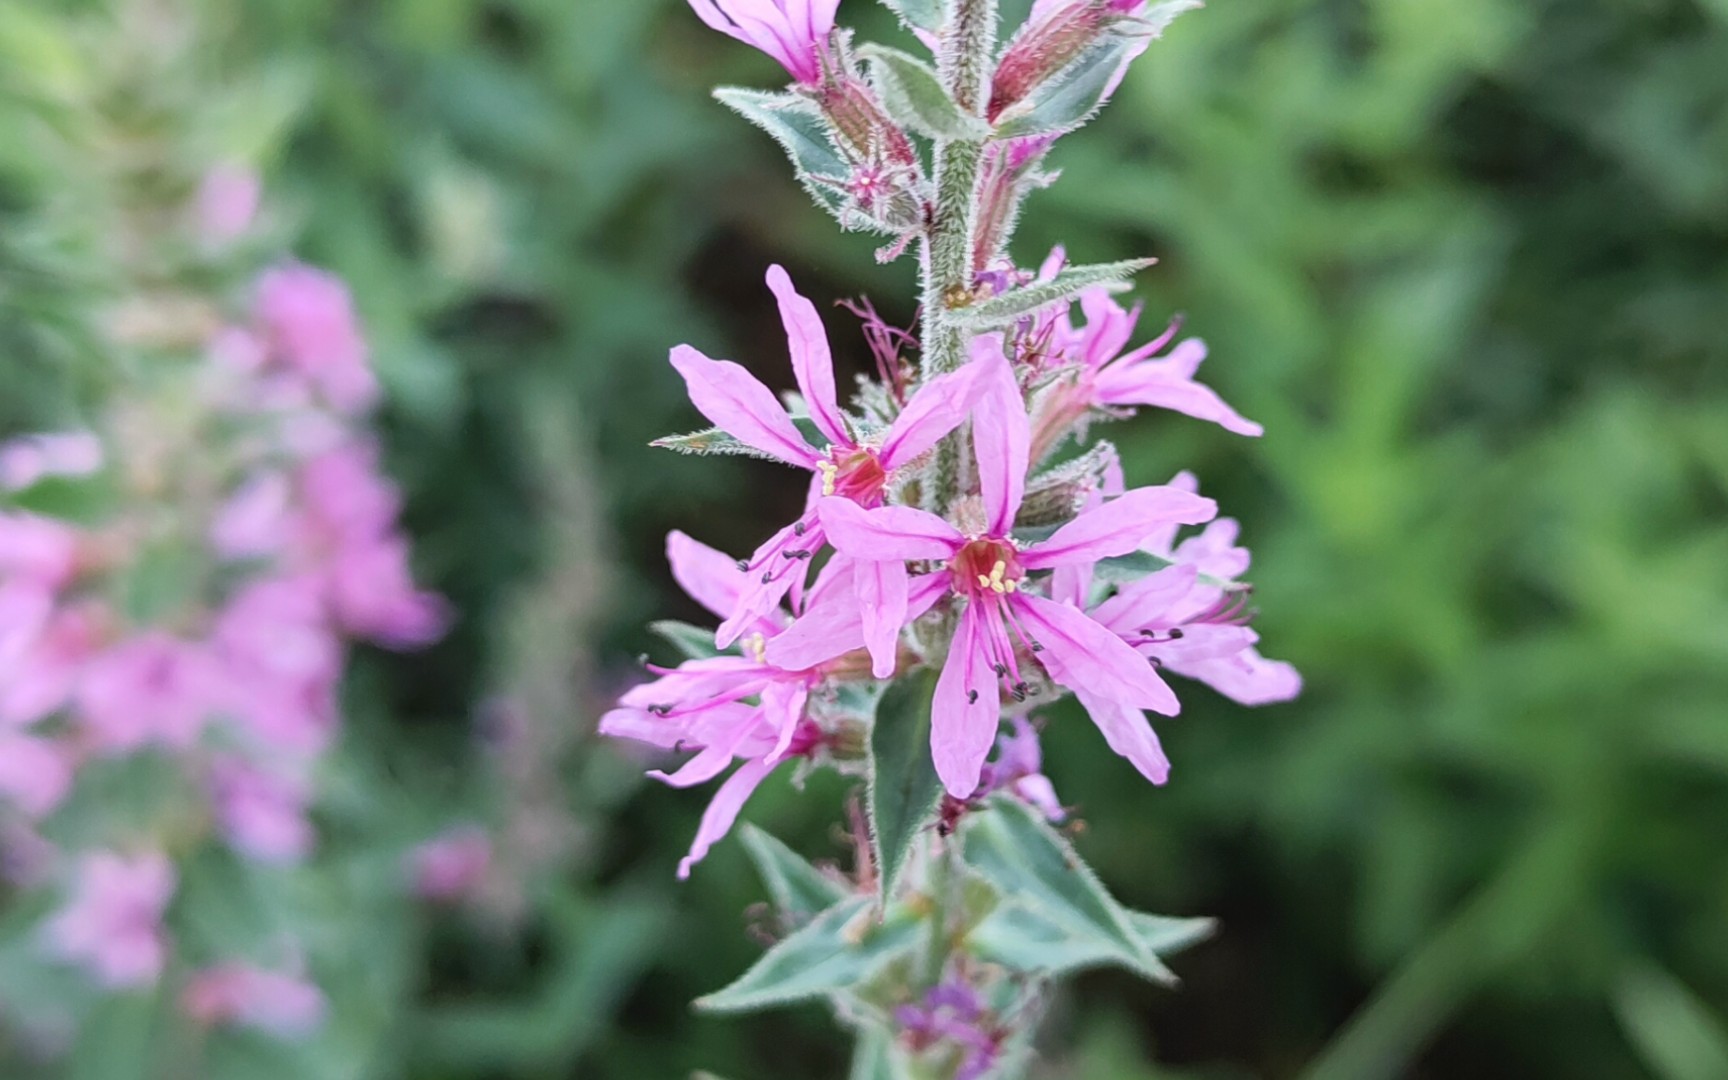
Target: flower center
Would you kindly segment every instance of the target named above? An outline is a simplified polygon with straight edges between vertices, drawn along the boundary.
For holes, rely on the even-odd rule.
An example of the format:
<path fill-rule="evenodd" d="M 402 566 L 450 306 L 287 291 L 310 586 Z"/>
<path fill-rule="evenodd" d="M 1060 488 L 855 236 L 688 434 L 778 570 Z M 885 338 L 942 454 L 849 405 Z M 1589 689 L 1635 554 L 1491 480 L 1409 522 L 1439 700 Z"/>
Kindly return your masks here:
<path fill-rule="evenodd" d="M 883 492 L 889 476 L 872 450 L 861 448 L 842 449 L 837 447 L 830 450 L 829 457 L 817 462 L 822 478 L 822 492 L 824 496 L 841 495 L 866 508 L 874 508 L 883 504 Z"/>
<path fill-rule="evenodd" d="M 956 592 L 971 597 L 999 596 L 1017 592 L 1026 574 L 1020 563 L 1017 549 L 1011 540 L 980 538 L 970 542 L 957 553 L 951 564 Z"/>

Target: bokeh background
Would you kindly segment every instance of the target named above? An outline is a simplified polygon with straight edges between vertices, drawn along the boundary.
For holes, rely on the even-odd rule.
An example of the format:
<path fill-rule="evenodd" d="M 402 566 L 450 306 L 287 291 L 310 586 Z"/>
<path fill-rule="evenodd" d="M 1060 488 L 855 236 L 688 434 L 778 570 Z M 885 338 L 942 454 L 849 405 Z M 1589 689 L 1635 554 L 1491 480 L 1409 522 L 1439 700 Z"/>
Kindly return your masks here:
<path fill-rule="evenodd" d="M 1505 1077 L 1703 1080 L 1728 1076 L 1728 4 L 1721 0 L 1222 0 L 1179 21 L 1133 72 L 1103 119 L 1056 151 L 1063 181 L 1032 201 L 1016 255 L 1031 265 L 1056 241 L 1085 263 L 1155 253 L 1138 289 L 1154 320 L 1179 311 L 1212 346 L 1208 380 L 1268 433 L 1254 442 L 1176 417 L 1145 417 L 1112 430 L 1134 483 L 1194 468 L 1252 545 L 1265 652 L 1297 663 L 1309 682 L 1300 702 L 1253 712 L 1189 686 L 1184 716 L 1161 727 L 1176 770 L 1166 789 L 1146 787 L 1077 716 L 1058 716 L 1047 771 L 1086 824 L 1077 842 L 1118 896 L 1135 908 L 1221 917 L 1222 935 L 1176 962 L 1186 984 L 1174 994 L 1109 972 L 1082 977 L 1057 1002 L 1037 1075 L 1046 1079 Z M 422 574 L 462 611 L 453 636 L 419 657 L 365 656 L 355 675 L 354 738 L 372 763 L 326 811 L 331 827 L 384 812 L 382 791 L 459 789 L 498 723 L 535 724 L 539 749 L 503 784 L 504 818 L 545 869 L 535 886 L 489 913 L 439 915 L 406 944 L 375 910 L 347 911 L 356 941 L 393 942 L 382 980 L 403 1006 L 359 1022 L 346 1075 L 440 1079 L 681 1077 L 701 1068 L 740 1080 L 843 1076 L 848 1042 L 818 1008 L 723 1020 L 687 1008 L 751 962 L 760 889 L 736 843 L 721 846 L 683 886 L 671 878 L 705 797 L 639 781 L 641 763 L 589 736 L 608 694 L 630 678 L 650 618 L 696 615 L 669 585 L 660 540 L 674 526 L 730 551 L 747 551 L 802 497 L 796 475 L 752 462 L 673 458 L 647 440 L 698 425 L 663 357 L 684 340 L 789 382 L 763 269 L 778 260 L 819 300 L 868 295 L 892 322 L 911 320 L 912 267 L 875 265 L 870 238 L 841 237 L 796 187 L 772 144 L 708 98 L 712 83 L 775 84 L 771 62 L 706 31 L 679 0 L 253 0 L 203 5 L 204 61 L 232 85 L 228 121 L 283 208 L 300 254 L 350 281 L 386 381 L 388 466 L 406 488 Z M 7 433 L 52 425 L 89 389 L 63 361 L 88 251 L 54 246 L 58 178 L 31 154 L 22 96 L 0 120 L 0 419 Z M 812 857 L 840 859 L 845 783 L 766 787 L 746 814 Z M 0 8 L 0 83 L 36 91 L 56 76 L 43 19 L 101 3 L 13 0 Z M 823 306 L 845 364 L 867 358 L 853 318 Z M 148 1075 L 116 1055 L 85 1057 L 94 1080 Z M 879 6 L 846 0 L 841 19 L 894 34 Z"/>

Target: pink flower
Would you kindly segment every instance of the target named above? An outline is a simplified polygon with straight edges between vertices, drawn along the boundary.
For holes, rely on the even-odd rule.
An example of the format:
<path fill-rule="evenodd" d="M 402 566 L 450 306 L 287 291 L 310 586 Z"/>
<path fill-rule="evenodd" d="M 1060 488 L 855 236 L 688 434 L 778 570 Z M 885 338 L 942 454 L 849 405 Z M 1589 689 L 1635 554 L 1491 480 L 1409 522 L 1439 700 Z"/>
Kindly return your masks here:
<path fill-rule="evenodd" d="M 1116 409 L 1149 406 L 1164 408 L 1218 424 L 1236 434 L 1260 436 L 1264 428 L 1240 416 L 1212 390 L 1193 379 L 1207 352 L 1205 344 L 1195 338 L 1181 341 L 1163 357 L 1157 355 L 1176 338 L 1179 326 L 1174 323 L 1152 342 L 1124 353 L 1139 318 L 1140 309 L 1126 310 L 1114 300 L 1107 289 L 1098 288 L 1084 292 L 1079 302 L 1088 322 L 1078 329 L 1065 312 L 1056 323 L 1053 343 L 1065 360 L 1080 367 L 1070 394 L 1080 408 Z"/>
<path fill-rule="evenodd" d="M 175 638 L 159 631 L 149 631 L 115 646 L 89 660 L 75 695 L 78 715 L 97 747 L 110 752 L 130 752 L 152 742 L 183 748 L 195 742 L 213 710 L 222 703 L 225 681 L 220 665 L 205 646 Z"/>
<path fill-rule="evenodd" d="M 401 509 L 401 497 L 396 487 L 379 470 L 377 446 L 368 441 L 353 441 L 315 456 L 299 470 L 296 480 L 307 516 L 326 544 L 337 545 L 376 539 L 392 532 Z"/>
<path fill-rule="evenodd" d="M 348 547 L 337 553 L 331 572 L 331 602 L 340 625 L 349 633 L 395 649 L 413 649 L 433 643 L 445 633 L 451 618 L 447 603 L 439 595 L 417 589 L 409 568 L 409 549 L 406 540 L 394 537 Z"/>
<path fill-rule="evenodd" d="M 287 477 L 277 471 L 257 473 L 245 481 L 219 509 L 209 531 L 211 546 L 221 558 L 233 560 L 264 557 L 281 550 L 291 533 L 294 520 L 292 510 L 292 489 Z"/>
<path fill-rule="evenodd" d="M 950 794 L 963 800 L 976 792 L 985 758 L 997 734 L 1003 688 L 1022 701 L 1030 688 L 1020 669 L 1023 662 L 1039 663 L 1054 682 L 1170 715 L 1180 705 L 1153 668 L 1115 635 L 1073 607 L 1033 593 L 1030 573 L 1081 565 L 1132 552 L 1162 525 L 1203 523 L 1217 512 L 1213 501 L 1170 487 L 1141 488 L 1081 514 L 1042 542 L 1023 547 L 1011 533 L 1024 494 L 1031 433 L 1015 377 L 997 343 L 984 360 L 989 385 L 974 418 L 973 433 L 984 518 L 981 528 L 966 534 L 941 517 L 908 507 L 863 508 L 841 498 L 822 499 L 818 511 L 836 550 L 870 567 L 875 613 L 863 616 L 872 633 L 896 639 L 907 618 L 908 597 L 950 596 L 964 604 L 934 696 L 932 747 L 937 770 Z M 797 625 L 766 648 L 768 661 L 790 665 L 822 659 L 836 644 L 821 633 L 800 633 Z M 1149 775 L 1148 725 L 1095 716 L 1111 746 Z M 937 568 L 910 580 L 906 563 L 937 564 Z M 801 622 L 815 619 L 819 603 Z"/>
<path fill-rule="evenodd" d="M 250 229 L 259 208 L 262 186 L 260 178 L 254 170 L 239 165 L 227 164 L 212 168 L 204 177 L 198 189 L 193 208 L 196 225 L 205 242 L 213 246 L 227 245 L 240 237 Z"/>
<path fill-rule="evenodd" d="M 62 801 L 70 789 L 73 777 L 73 763 L 65 748 L 50 739 L 0 728 L 0 796 L 31 818 L 38 819 L 47 815 Z"/>
<path fill-rule="evenodd" d="M 491 839 L 483 829 L 470 825 L 455 828 L 418 846 L 410 853 L 409 862 L 415 894 L 425 899 L 441 903 L 457 902 L 473 894 L 485 880 L 492 863 Z"/>
<path fill-rule="evenodd" d="M 346 413 L 358 413 L 372 406 L 378 395 L 378 384 L 368 365 L 368 349 L 359 329 L 348 289 L 338 277 L 307 265 L 291 263 L 263 273 L 257 285 L 256 315 L 277 354 L 293 370 L 310 382 L 333 408 Z"/>
<path fill-rule="evenodd" d="M 1042 756 L 1038 731 L 1025 717 L 1017 716 L 1012 719 L 1012 731 L 1001 735 L 998 740 L 996 758 L 985 766 L 979 790 L 973 798 L 979 798 L 997 791 L 1006 791 L 1037 809 L 1051 822 L 1062 822 L 1067 815 L 1049 778 L 1042 773 Z"/>
<path fill-rule="evenodd" d="M 244 587 L 218 615 L 213 641 L 226 676 L 224 692 L 227 711 L 239 721 L 259 752 L 307 759 L 326 745 L 336 725 L 335 689 L 342 667 L 342 646 L 327 618 L 322 580 L 305 575 L 261 580 Z"/>
<path fill-rule="evenodd" d="M 307 857 L 316 839 L 306 811 L 311 792 L 303 779 L 231 759 L 216 764 L 211 779 L 216 816 L 231 847 L 250 858 L 266 864 L 294 864 Z"/>
<path fill-rule="evenodd" d="M 814 305 L 796 292 L 782 267 L 772 266 L 766 278 L 777 299 L 790 348 L 795 379 L 826 446 L 820 450 L 808 442 L 770 390 L 735 362 L 711 360 L 687 345 L 672 350 L 671 362 L 685 379 L 693 404 L 715 425 L 764 454 L 813 473 L 812 497 L 837 496 L 866 507 L 881 506 L 899 471 L 919 458 L 966 420 L 981 389 L 976 364 L 930 380 L 914 394 L 885 432 L 860 436 L 838 406 L 830 346 Z M 748 564 L 749 574 L 735 609 L 726 613 L 716 638 L 721 647 L 732 645 L 750 624 L 775 610 L 788 591 L 804 580 L 811 557 L 826 543 L 821 518 L 808 512 L 757 549 Z M 891 655 L 873 652 L 879 677 L 892 670 Z"/>
<path fill-rule="evenodd" d="M 79 863 L 71 900 L 46 926 L 47 945 L 57 957 L 87 966 L 105 986 L 116 989 L 145 987 L 154 983 L 160 975 L 166 959 L 166 946 L 161 927 L 162 916 L 175 889 L 175 873 L 168 859 L 158 851 L 129 857 L 108 852 L 85 855 Z"/>
<path fill-rule="evenodd" d="M 672 786 L 686 787 L 708 782 L 742 758 L 742 764 L 717 791 L 703 818 L 691 850 L 677 871 L 681 879 L 731 827 L 748 796 L 777 767 L 788 759 L 811 756 L 822 743 L 822 730 L 807 714 L 813 695 L 843 663 L 787 668 L 765 661 L 764 654 L 786 623 L 779 611 L 748 624 L 745 654 L 687 661 L 675 669 L 652 668 L 660 677 L 626 692 L 617 708 L 603 715 L 598 729 L 604 734 L 634 740 L 665 749 L 698 751 L 674 774 L 650 773 Z M 676 578 L 691 596 L 717 615 L 731 611 L 750 580 L 732 559 L 676 531 L 668 536 L 668 555 Z M 810 603 L 831 594 L 849 592 L 850 563 L 838 558 L 829 564 L 811 592 Z M 836 657 L 863 646 L 862 626 L 852 604 L 837 606 L 854 609 L 850 627 L 835 631 Z"/>
<path fill-rule="evenodd" d="M 1240 704 L 1252 706 L 1291 700 L 1300 693 L 1303 680 L 1291 664 L 1263 659 L 1255 647 L 1259 637 L 1247 624 L 1253 613 L 1247 607 L 1247 589 L 1236 581 L 1249 567 L 1250 553 L 1236 543 L 1240 526 L 1231 518 L 1212 521 L 1201 533 L 1176 543 L 1174 528 L 1161 529 L 1150 537 L 1144 549 L 1175 564 L 1124 588 L 1095 607 L 1091 615 L 1166 670 L 1204 683 Z M 1170 485 L 1184 491 L 1198 491 L 1193 474 L 1180 473 Z"/>
<path fill-rule="evenodd" d="M 181 1006 L 187 1017 L 202 1025 L 235 1025 L 252 1028 L 283 1039 L 304 1039 L 324 1023 L 329 1009 L 324 995 L 315 985 L 300 977 L 241 964 L 228 964 L 196 972 L 182 993 Z"/>
<path fill-rule="evenodd" d="M 33 435 L 14 439 L 0 446 L 0 489 L 16 491 L 24 489 L 47 477 L 58 476 L 87 476 L 97 471 L 103 463 L 103 448 L 96 436 L 87 432 L 67 432 Z"/>
<path fill-rule="evenodd" d="M 57 589 L 68 583 L 78 570 L 81 543 L 79 530 L 63 522 L 34 514 L 17 512 L 0 512 L 0 581 L 30 580 L 50 589 Z"/>
<path fill-rule="evenodd" d="M 710 27 L 762 51 L 779 62 L 796 81 L 808 85 L 818 84 L 822 74 L 822 60 L 834 27 L 839 0 L 690 0 L 691 6 L 699 18 Z"/>
<path fill-rule="evenodd" d="M 54 607 L 47 592 L 21 593 L 10 586 L 0 587 L 0 622 L 7 630 L 0 633 L 0 724 L 33 725 L 67 705 L 88 659 L 97 654 L 109 620 L 106 610 L 96 601 L 84 601 L 72 606 Z"/>

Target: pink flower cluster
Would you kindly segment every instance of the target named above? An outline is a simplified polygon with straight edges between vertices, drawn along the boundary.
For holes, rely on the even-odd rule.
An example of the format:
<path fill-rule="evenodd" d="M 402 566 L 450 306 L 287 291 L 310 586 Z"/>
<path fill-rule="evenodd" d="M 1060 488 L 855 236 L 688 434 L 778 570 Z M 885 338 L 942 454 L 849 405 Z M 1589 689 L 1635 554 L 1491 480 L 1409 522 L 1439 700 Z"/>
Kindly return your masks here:
<path fill-rule="evenodd" d="M 691 660 L 628 692 L 602 723 L 603 732 L 696 755 L 664 780 L 678 786 L 703 783 L 739 762 L 705 815 L 681 876 L 730 828 L 749 793 L 783 761 L 801 759 L 846 766 L 867 721 L 840 691 L 845 683 L 895 678 L 921 666 L 939 669 L 933 705 L 932 757 L 950 799 L 966 801 L 1006 789 L 1057 819 L 1063 812 L 1042 772 L 1036 736 L 1021 718 L 1063 690 L 1078 696 L 1111 747 L 1154 783 L 1164 783 L 1170 766 L 1145 713 L 1174 716 L 1181 706 L 1165 675 L 1189 677 L 1247 704 L 1288 699 L 1301 688 L 1294 669 L 1259 657 L 1242 584 L 1248 553 L 1235 544 L 1236 529 L 1185 473 L 1170 484 L 1127 490 L 1111 453 L 1093 453 L 1104 464 L 1076 480 L 1050 461 L 1089 422 L 1160 406 L 1251 435 L 1260 431 L 1193 377 L 1205 347 L 1165 335 L 1126 352 L 1136 321 L 1100 288 L 1078 298 L 1084 325 L 1059 304 L 1007 333 L 978 336 L 960 370 L 924 380 L 909 397 L 863 391 L 855 414 L 839 408 L 829 343 L 813 306 L 776 266 L 767 277 L 780 308 L 811 439 L 771 391 L 740 366 L 680 345 L 671 355 L 697 409 L 734 440 L 811 474 L 807 511 L 739 563 L 675 532 L 667 549 L 678 582 L 722 621 L 715 646 L 740 650 Z M 960 497 L 939 505 L 926 498 L 934 447 L 956 432 L 970 432 Z M 1072 504 L 1053 529 L 1026 522 L 1029 489 L 1064 492 Z M 1015 726 L 988 767 L 1005 719 Z M 1186 526 L 1207 528 L 1180 540 Z"/>
<path fill-rule="evenodd" d="M 195 814 L 175 816 L 176 850 L 184 849 L 186 820 L 210 822 L 215 837 L 246 858 L 269 864 L 298 863 L 313 850 L 317 834 L 308 816 L 324 756 L 340 726 L 338 691 L 350 642 L 360 640 L 404 650 L 439 638 L 450 618 L 444 601 L 414 584 L 396 487 L 383 476 L 362 415 L 378 392 L 348 292 L 336 277 L 308 266 L 269 269 L 257 280 L 249 320 L 217 334 L 200 387 L 202 415 L 188 418 L 179 393 L 157 418 L 169 466 L 217 480 L 216 499 L 190 484 L 186 504 L 165 505 L 160 477 L 141 485 L 122 459 L 98 478 L 119 497 L 94 523 L 78 524 L 19 509 L 0 511 L 0 811 L 16 826 L 41 826 L 75 790 L 82 766 L 149 752 L 174 764 Z M 105 986 L 153 983 L 171 956 L 161 920 L 177 878 L 152 821 L 115 821 L 113 843 L 129 852 L 64 853 L 71 897 L 46 930 L 54 954 L 89 968 Z M 295 977 L 226 964 L 198 976 L 184 1001 L 196 1017 L 211 1022 L 240 1022 L 283 1033 L 303 1031 L 321 1015 L 321 997 Z M 100 443 L 90 435 L 56 435 L 17 440 L 0 448 L 0 481 L 28 507 L 31 487 L 47 479 L 104 473 Z M 164 548 L 175 549 L 172 601 L 142 611 L 127 598 L 157 582 Z M 227 235 L 239 227 L 235 210 L 220 217 Z M 126 405 L 151 416 L 148 393 Z M 207 199 L 245 197 L 218 190 Z"/>

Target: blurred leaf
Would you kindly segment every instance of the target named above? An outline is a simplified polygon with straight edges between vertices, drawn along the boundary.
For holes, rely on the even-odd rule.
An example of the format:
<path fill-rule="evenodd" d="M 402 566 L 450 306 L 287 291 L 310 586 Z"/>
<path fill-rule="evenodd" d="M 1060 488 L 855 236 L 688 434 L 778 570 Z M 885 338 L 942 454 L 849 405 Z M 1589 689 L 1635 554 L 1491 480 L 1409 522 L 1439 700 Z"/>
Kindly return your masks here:
<path fill-rule="evenodd" d="M 1667 972 L 1651 965 L 1639 964 L 1623 973 L 1613 998 L 1616 1012 L 1626 1033 L 1652 1071 L 1663 1080 L 1713 1080 L 1728 1075 L 1728 1028 L 1691 990 Z"/>

